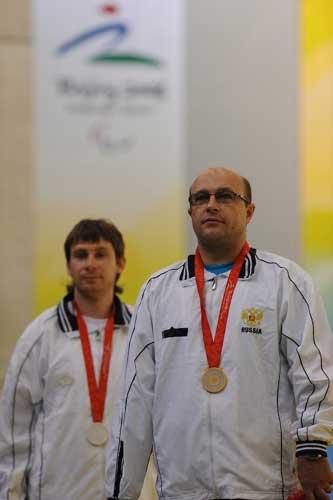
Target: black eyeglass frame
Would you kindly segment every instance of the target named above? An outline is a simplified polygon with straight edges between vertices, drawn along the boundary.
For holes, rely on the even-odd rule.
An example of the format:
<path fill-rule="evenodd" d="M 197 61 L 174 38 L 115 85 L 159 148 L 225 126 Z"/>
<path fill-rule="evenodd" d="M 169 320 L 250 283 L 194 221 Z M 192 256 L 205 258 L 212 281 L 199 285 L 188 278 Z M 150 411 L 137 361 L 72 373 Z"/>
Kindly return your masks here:
<path fill-rule="evenodd" d="M 209 192 L 205 190 L 201 190 L 194 193 L 190 193 L 188 199 L 190 206 L 202 206 L 209 203 L 210 197 L 214 196 L 216 201 L 219 203 L 217 199 L 216 198 L 216 194 L 219 193 L 223 193 L 231 195 L 231 199 L 228 201 L 235 201 L 237 198 L 243 201 L 246 205 L 250 205 L 250 201 L 245 197 L 238 193 L 237 193 L 230 189 L 219 189 L 215 192 Z M 196 195 L 200 193 L 204 194 L 209 196 L 206 200 L 202 201 L 202 203 L 193 201 L 193 195 Z M 223 204 L 223 201 L 220 203 Z"/>

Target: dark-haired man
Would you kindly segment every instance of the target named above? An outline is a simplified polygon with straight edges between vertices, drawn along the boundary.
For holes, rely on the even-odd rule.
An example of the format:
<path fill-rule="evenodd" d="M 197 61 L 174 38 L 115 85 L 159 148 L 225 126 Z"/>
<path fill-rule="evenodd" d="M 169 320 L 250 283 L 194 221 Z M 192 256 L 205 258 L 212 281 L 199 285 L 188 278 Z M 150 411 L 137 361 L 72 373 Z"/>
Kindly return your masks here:
<path fill-rule="evenodd" d="M 215 499 L 284 500 L 299 487 L 294 467 L 298 462 L 298 475 L 307 500 L 328 500 L 333 478 L 327 460 L 326 447 L 333 441 L 333 339 L 321 301 L 310 277 L 295 263 L 274 254 L 250 248 L 246 241 L 246 229 L 254 214 L 250 185 L 243 177 L 226 168 L 210 168 L 199 175 L 191 185 L 188 210 L 198 242 L 196 254 L 153 275 L 143 287 L 134 312 L 123 380 L 120 412 L 112 427 L 112 435 L 107 453 L 106 479 L 108 498 L 123 500 L 135 500 L 139 494 L 148 458 L 153 447 L 157 468 L 159 497 L 164 500 L 208 500 Z"/>
<path fill-rule="evenodd" d="M 105 447 L 110 431 L 110 418 L 115 399 L 131 313 L 129 307 L 118 298 L 121 289 L 116 283 L 125 266 L 124 243 L 122 235 L 113 223 L 100 219 L 83 219 L 74 227 L 67 237 L 64 246 L 68 272 L 72 280 L 68 293 L 57 306 L 46 311 L 30 324 L 19 340 L 11 360 L 4 386 L 0 410 L 0 499 L 104 500 L 104 477 Z"/>

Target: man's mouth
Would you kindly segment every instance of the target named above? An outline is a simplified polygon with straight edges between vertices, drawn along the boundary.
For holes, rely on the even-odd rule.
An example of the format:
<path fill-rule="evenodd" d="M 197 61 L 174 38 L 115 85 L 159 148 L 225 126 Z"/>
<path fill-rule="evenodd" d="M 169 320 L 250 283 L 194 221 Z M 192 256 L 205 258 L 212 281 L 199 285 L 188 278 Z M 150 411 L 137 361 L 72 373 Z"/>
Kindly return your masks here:
<path fill-rule="evenodd" d="M 225 223 L 222 220 L 211 217 L 209 218 L 207 218 L 202 221 L 202 224 L 211 223 Z"/>

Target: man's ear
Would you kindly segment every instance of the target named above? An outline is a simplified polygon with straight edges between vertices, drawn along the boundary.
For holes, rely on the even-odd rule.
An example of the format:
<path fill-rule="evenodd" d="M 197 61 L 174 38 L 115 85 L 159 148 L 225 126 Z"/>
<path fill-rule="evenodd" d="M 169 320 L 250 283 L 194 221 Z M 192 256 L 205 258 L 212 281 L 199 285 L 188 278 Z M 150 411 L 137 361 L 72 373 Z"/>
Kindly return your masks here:
<path fill-rule="evenodd" d="M 117 271 L 119 274 L 122 273 L 126 265 L 126 258 L 124 257 L 120 257 L 117 261 L 116 263 Z"/>
<path fill-rule="evenodd" d="M 191 216 L 192 211 L 190 206 L 187 211 L 190 216 Z"/>
<path fill-rule="evenodd" d="M 246 208 L 247 215 L 246 213 L 247 224 L 251 222 L 253 215 L 255 211 L 255 205 L 252 203 L 250 203 Z"/>
<path fill-rule="evenodd" d="M 66 262 L 66 267 L 67 273 L 71 278 L 72 276 L 72 275 L 69 262 L 67 260 Z"/>

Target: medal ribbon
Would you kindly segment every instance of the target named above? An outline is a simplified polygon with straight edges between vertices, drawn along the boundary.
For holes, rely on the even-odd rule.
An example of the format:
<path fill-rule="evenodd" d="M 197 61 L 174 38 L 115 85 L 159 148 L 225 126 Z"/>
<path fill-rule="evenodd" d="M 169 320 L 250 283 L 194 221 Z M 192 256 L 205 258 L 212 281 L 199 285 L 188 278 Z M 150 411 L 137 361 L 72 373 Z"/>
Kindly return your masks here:
<path fill-rule="evenodd" d="M 87 378 L 93 422 L 102 422 L 103 420 L 104 411 L 107 389 L 107 384 L 109 373 L 110 363 L 112 348 L 112 340 L 114 329 L 114 318 L 113 307 L 110 315 L 107 320 L 104 333 L 104 339 L 102 360 L 98 386 L 97 384 L 88 332 L 86 324 L 78 306 L 76 302 L 74 303 L 77 314 L 77 319 L 85 366 Z"/>
<path fill-rule="evenodd" d="M 250 248 L 246 241 L 235 261 L 228 278 L 222 300 L 214 339 L 213 339 L 205 308 L 204 295 L 204 264 L 198 249 L 196 249 L 195 260 L 195 278 L 200 302 L 201 314 L 201 321 L 204 344 L 209 368 L 220 366 L 221 356 L 224 340 L 228 316 L 233 294 L 235 289 L 244 260 Z"/>

